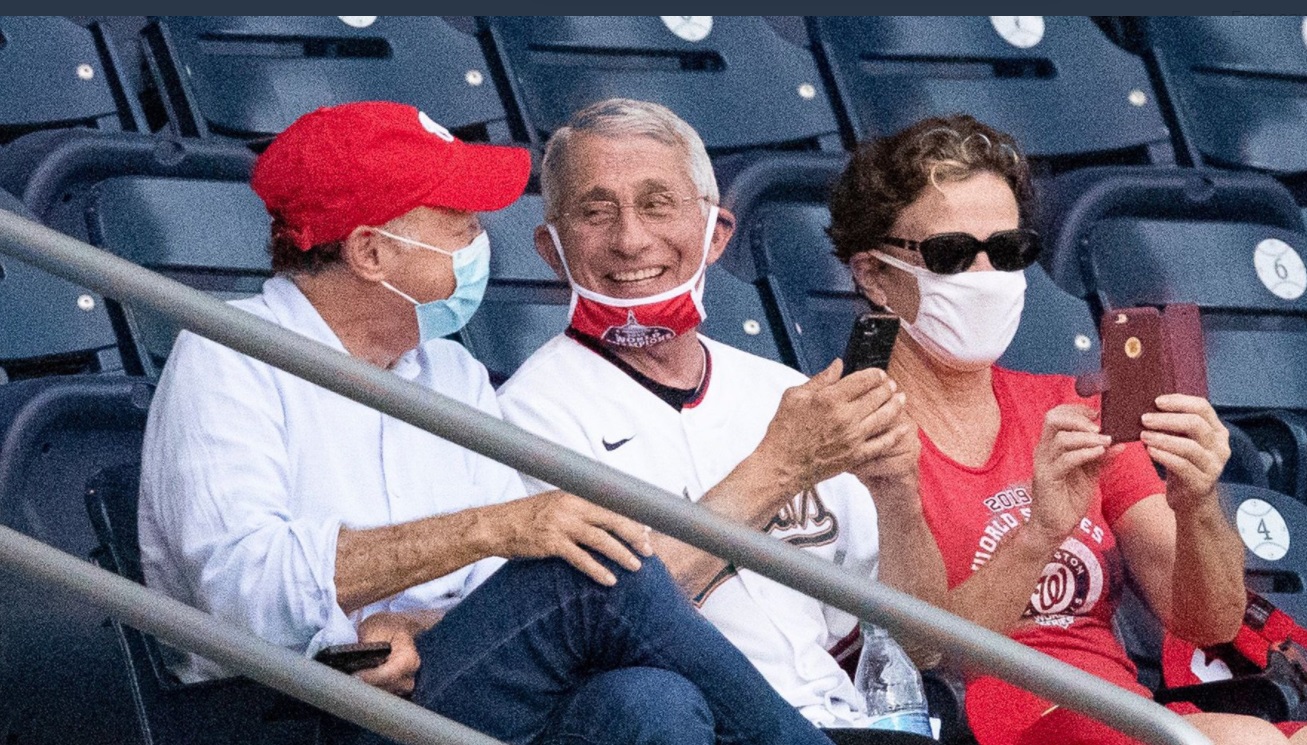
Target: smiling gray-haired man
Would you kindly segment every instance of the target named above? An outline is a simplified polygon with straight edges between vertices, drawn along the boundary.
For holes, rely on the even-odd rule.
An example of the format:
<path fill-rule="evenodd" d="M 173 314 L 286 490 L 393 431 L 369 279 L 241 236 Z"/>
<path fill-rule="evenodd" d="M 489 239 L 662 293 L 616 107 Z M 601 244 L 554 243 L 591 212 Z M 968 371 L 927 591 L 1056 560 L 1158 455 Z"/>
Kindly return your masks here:
<path fill-rule="evenodd" d="M 701 336 L 705 269 L 723 253 L 735 229 L 735 217 L 721 206 L 711 163 L 696 131 L 665 107 L 640 101 L 610 98 L 581 110 L 548 142 L 541 177 L 547 223 L 536 229 L 536 250 L 573 289 L 568 328 L 532 355 L 499 391 L 499 402 L 508 420 L 867 577 L 881 580 L 937 603 L 945 592 L 942 560 L 923 519 L 917 488 L 917 436 L 894 382 L 877 369 L 842 377 L 839 362 L 813 378 Z M 664 536 L 654 536 L 654 548 L 682 589 L 785 698 L 811 721 L 824 728 L 863 728 L 872 723 L 864 702 L 835 656 L 856 637 L 856 618 L 770 580 Z M 527 491 L 549 488 L 535 481 Z"/>

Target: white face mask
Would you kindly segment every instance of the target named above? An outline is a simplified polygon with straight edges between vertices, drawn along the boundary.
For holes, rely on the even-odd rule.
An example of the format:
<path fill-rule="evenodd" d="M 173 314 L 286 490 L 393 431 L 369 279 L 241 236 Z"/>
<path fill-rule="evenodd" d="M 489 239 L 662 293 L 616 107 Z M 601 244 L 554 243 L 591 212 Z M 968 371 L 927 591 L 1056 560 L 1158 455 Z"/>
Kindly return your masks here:
<path fill-rule="evenodd" d="M 909 273 L 917 279 L 920 300 L 916 320 L 910 323 L 902 319 L 902 326 L 913 339 L 947 367 L 962 371 L 973 371 L 988 367 L 1000 358 L 1016 334 L 1024 304 L 1026 281 L 1022 271 L 972 271 L 949 275 L 941 275 L 873 250 L 871 254 L 887 264 Z"/>

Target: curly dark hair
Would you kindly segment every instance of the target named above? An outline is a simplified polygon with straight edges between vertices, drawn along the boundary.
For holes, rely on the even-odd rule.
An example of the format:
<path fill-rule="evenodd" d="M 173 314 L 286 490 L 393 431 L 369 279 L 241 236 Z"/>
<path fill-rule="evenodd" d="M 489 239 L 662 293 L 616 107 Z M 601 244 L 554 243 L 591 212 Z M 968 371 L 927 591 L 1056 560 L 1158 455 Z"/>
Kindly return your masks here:
<path fill-rule="evenodd" d="M 307 250 L 301 250 L 287 232 L 284 222 L 280 216 L 273 214 L 272 219 L 271 237 L 268 246 L 273 272 L 281 273 L 317 274 L 326 268 L 341 261 L 343 241 L 335 241 L 316 245 Z"/>
<path fill-rule="evenodd" d="M 1006 180 L 1016 197 L 1023 223 L 1027 222 L 1033 203 L 1030 170 L 1026 159 L 1011 136 L 987 126 L 969 115 L 956 114 L 924 119 L 893 135 L 861 143 L 834 185 L 830 199 L 831 224 L 827 229 L 839 259 L 847 263 L 854 254 L 875 248 L 879 238 L 887 235 L 901 211 L 917 199 L 928 184 L 963 180 L 979 172 L 992 172 Z"/>

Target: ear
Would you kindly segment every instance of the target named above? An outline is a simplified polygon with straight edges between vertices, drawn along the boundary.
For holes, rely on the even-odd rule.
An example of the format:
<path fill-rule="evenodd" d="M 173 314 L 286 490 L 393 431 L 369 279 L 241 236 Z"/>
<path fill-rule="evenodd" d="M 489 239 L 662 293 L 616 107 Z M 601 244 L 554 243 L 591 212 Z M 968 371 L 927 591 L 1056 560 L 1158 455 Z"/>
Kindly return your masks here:
<path fill-rule="evenodd" d="M 384 267 L 385 263 L 383 253 L 384 247 L 378 234 L 368 226 L 357 226 L 343 241 L 341 254 L 343 262 L 354 275 L 368 282 L 378 282 L 386 278 Z"/>
<path fill-rule="evenodd" d="M 562 263 L 546 225 L 542 224 L 536 227 L 533 235 L 535 248 L 538 254 L 555 273 L 560 281 L 566 282 L 567 278 Z"/>
<path fill-rule="evenodd" d="M 856 286 L 861 294 L 875 304 L 884 307 L 887 300 L 886 294 L 882 285 L 882 279 L 886 270 L 886 265 L 878 260 L 868 251 L 864 251 L 854 254 L 849 261 L 849 267 Z"/>
<path fill-rule="evenodd" d="M 723 207 L 718 209 L 716 224 L 713 229 L 713 234 L 706 259 L 706 263 L 710 265 L 718 260 L 728 245 L 737 225 L 736 218 L 730 210 Z"/>

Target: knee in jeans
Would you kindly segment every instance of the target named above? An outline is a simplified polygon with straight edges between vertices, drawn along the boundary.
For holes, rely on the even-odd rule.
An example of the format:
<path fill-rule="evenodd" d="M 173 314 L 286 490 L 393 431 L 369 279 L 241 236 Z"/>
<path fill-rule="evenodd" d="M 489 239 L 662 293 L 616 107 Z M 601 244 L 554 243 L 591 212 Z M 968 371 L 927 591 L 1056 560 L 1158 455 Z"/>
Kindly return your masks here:
<path fill-rule="evenodd" d="M 587 718 L 601 725 L 607 736 L 615 742 L 709 745 L 713 742 L 714 719 L 710 708 L 701 690 L 678 673 L 656 668 L 634 667 L 603 673 L 586 684 L 571 705 L 572 710 L 582 709 L 587 712 Z"/>

